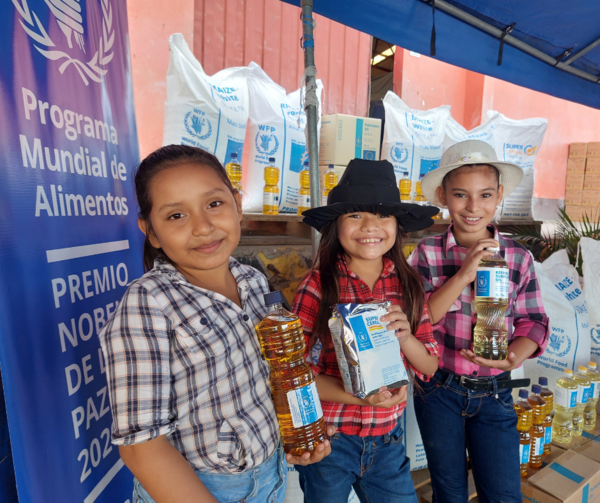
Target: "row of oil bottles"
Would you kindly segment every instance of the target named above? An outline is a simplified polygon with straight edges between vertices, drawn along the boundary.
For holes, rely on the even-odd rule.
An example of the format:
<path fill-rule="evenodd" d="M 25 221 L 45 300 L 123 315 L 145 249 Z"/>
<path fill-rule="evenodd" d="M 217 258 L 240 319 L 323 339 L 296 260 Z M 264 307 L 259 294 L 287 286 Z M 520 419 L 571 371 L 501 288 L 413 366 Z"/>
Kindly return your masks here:
<path fill-rule="evenodd" d="M 542 456 L 550 454 L 550 445 L 552 441 L 562 444 L 569 444 L 573 437 L 581 436 L 584 431 L 594 431 L 597 414 L 596 410 L 600 393 L 600 374 L 596 368 L 596 363 L 590 362 L 587 367 L 579 366 L 576 374 L 566 368 L 562 377 L 557 380 L 554 394 L 547 388 L 548 380 L 544 377 L 539 377 L 539 384 L 533 385 L 531 393 L 523 389 L 519 390 L 519 399 L 514 405 L 518 418 L 517 429 L 520 435 L 520 455 L 521 476 L 527 477 L 527 467 L 538 468 L 542 466 Z"/>
<path fill-rule="evenodd" d="M 279 211 L 279 186 L 280 170 L 275 164 L 275 157 L 269 157 L 269 165 L 264 168 L 265 185 L 263 195 L 263 215 L 277 215 Z M 407 172 L 403 172 L 399 185 L 400 197 L 402 202 L 413 202 L 420 205 L 429 205 L 421 190 L 421 181 L 416 182 L 414 201 L 411 193 L 412 183 Z M 310 200 L 310 181 L 309 162 L 304 162 L 303 168 L 299 174 L 299 200 L 297 214 L 300 215 L 311 207 Z M 237 153 L 231 153 L 230 162 L 226 164 L 226 170 L 233 187 L 241 192 L 242 168 L 238 161 Z M 334 169 L 334 165 L 330 164 L 323 178 L 323 189 L 321 201 L 322 206 L 327 205 L 327 197 L 329 193 L 338 183 L 338 177 Z M 441 212 L 433 218 L 442 218 Z"/>

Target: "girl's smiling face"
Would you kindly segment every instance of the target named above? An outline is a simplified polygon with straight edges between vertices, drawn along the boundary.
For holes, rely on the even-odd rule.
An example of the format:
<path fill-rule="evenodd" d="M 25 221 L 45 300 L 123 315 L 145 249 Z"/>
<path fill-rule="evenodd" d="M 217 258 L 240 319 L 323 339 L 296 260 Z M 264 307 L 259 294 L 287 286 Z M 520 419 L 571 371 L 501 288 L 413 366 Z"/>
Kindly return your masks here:
<path fill-rule="evenodd" d="M 487 233 L 486 227 L 493 220 L 497 205 L 501 204 L 503 193 L 503 186 L 499 184 L 497 174 L 491 166 L 485 165 L 471 165 L 458 168 L 445 179 L 445 187 L 439 186 L 436 193 L 442 204 L 447 207 L 454 222 L 455 230 L 467 237 L 478 240 L 484 238 Z"/>
<path fill-rule="evenodd" d="M 162 248 L 178 270 L 189 280 L 196 274 L 203 274 L 228 266 L 229 258 L 239 243 L 240 235 L 241 206 L 227 186 L 212 167 L 196 163 L 182 163 L 162 171 L 153 178 L 150 185 L 150 196 L 152 203 L 150 218 L 152 228 L 148 236 L 153 247 Z M 144 222 L 140 219 L 139 224 L 142 231 L 146 231 Z"/>
<path fill-rule="evenodd" d="M 337 222 L 338 230 L 338 239 L 347 256 L 352 260 L 360 260 L 364 261 L 379 260 L 395 245 L 398 226 L 395 216 L 387 216 L 365 212 L 357 212 L 343 215 L 339 217 Z"/>

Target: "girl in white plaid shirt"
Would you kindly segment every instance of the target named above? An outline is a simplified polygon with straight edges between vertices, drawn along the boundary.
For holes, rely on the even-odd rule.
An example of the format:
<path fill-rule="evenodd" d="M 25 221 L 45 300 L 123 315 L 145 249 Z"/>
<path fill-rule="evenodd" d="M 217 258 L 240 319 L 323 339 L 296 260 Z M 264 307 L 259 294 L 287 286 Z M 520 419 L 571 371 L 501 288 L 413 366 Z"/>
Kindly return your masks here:
<path fill-rule="evenodd" d="M 139 227 L 146 236 L 144 247 L 144 266 L 147 273 L 131 284 L 117 310 L 100 335 L 105 356 L 113 417 L 113 443 L 118 445 L 122 459 L 135 476 L 133 499 L 135 503 L 242 501 L 248 503 L 283 502 L 286 478 L 285 458 L 279 445 L 279 430 L 268 382 L 268 364 L 263 360 L 254 327 L 266 314 L 263 295 L 269 291 L 266 278 L 259 272 L 234 260 L 231 255 L 239 243 L 241 214 L 240 194 L 233 188 L 222 165 L 213 155 L 194 147 L 170 145 L 157 150 L 142 161 L 135 174 L 136 194 L 139 206 Z M 290 463 L 307 464 L 318 461 L 331 452 L 327 441 L 310 454 L 286 458 Z"/>

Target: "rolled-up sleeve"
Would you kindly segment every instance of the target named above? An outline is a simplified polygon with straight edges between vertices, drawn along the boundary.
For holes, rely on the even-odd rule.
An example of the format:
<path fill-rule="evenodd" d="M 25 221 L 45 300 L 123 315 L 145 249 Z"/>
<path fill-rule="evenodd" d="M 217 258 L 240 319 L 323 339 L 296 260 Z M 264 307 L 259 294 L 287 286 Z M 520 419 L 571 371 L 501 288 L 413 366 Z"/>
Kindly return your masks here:
<path fill-rule="evenodd" d="M 525 337 L 538 344 L 538 349 L 529 358 L 535 358 L 543 354 L 548 343 L 549 337 L 549 321 L 542 302 L 542 295 L 536 275 L 533 260 L 527 252 L 522 265 L 522 272 L 519 287 L 515 301 L 513 305 L 514 327 L 512 338 L 521 337 Z"/>
<path fill-rule="evenodd" d="M 106 368 L 113 421 L 112 443 L 119 445 L 131 445 L 147 441 L 159 436 L 171 433 L 176 429 L 176 421 L 170 407 L 170 384 L 171 378 L 169 340 L 169 322 L 157 301 L 144 287 L 134 283 L 127 291 L 112 319 L 108 323 L 100 335 L 100 339 L 106 363 Z"/>
<path fill-rule="evenodd" d="M 414 335 L 425 347 L 429 353 L 439 359 L 440 353 L 438 344 L 434 338 L 433 333 L 428 314 L 427 304 L 425 302 L 423 313 L 419 327 Z M 423 374 L 413 367 L 413 365 L 405 359 L 404 359 L 411 369 L 418 378 L 427 383 L 431 376 Z"/>

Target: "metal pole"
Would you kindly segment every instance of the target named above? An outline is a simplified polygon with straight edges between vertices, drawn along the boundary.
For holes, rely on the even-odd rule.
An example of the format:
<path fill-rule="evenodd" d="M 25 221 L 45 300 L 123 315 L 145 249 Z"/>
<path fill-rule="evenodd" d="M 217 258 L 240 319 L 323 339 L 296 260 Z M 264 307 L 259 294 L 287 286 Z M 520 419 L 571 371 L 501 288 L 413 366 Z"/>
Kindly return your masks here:
<path fill-rule="evenodd" d="M 310 195 L 312 208 L 320 206 L 321 196 L 318 154 L 318 109 L 316 103 L 316 79 L 314 71 L 310 71 L 314 66 L 314 43 L 313 32 L 314 28 L 313 19 L 313 0 L 302 0 L 301 4 L 302 12 L 301 18 L 303 30 L 303 35 L 302 44 L 304 52 L 304 56 L 305 70 L 309 69 L 306 76 L 305 83 L 307 91 L 307 105 L 305 108 L 307 119 L 307 144 L 309 159 L 310 181 Z M 313 259 L 316 259 L 320 239 L 320 235 L 315 229 L 311 229 Z M 309 100 L 309 92 L 314 95 L 315 100 Z"/>

